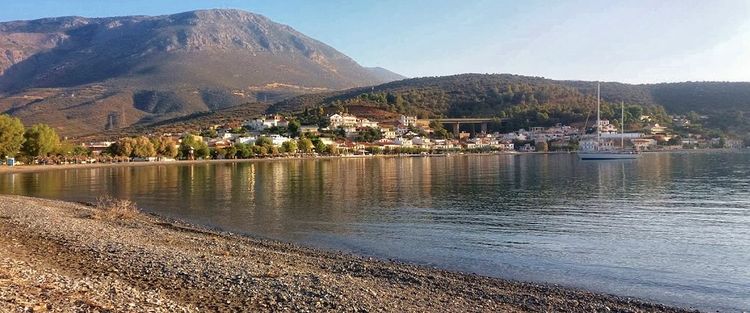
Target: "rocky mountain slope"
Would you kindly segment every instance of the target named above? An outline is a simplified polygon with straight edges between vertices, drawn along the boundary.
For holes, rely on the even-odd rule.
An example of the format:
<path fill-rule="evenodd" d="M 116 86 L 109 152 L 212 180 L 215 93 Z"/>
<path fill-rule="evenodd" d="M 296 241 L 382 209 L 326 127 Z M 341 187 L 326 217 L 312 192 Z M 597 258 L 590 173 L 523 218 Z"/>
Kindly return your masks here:
<path fill-rule="evenodd" d="M 65 17 L 0 23 L 0 111 L 20 117 L 27 123 L 44 122 L 57 127 L 63 134 L 77 135 L 137 124 L 144 124 L 194 113 L 229 107 L 244 103 L 272 102 L 295 95 L 373 85 L 401 78 L 398 74 L 363 67 L 342 53 L 287 26 L 276 23 L 263 16 L 238 10 L 202 10 L 162 16 L 135 16 L 104 18 Z"/>

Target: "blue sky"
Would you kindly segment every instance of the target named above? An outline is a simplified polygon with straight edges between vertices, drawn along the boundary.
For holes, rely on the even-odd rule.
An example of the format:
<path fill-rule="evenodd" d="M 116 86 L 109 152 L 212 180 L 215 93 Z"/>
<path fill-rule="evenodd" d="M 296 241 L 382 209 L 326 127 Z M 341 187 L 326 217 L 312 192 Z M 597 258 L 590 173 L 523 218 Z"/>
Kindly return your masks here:
<path fill-rule="evenodd" d="M 444 75 L 469 72 L 482 73 L 512 73 L 562 79 L 600 80 L 636 83 L 698 80 L 750 81 L 750 1 L 742 0 L 693 1 L 689 0 L 614 1 L 581 0 L 577 1 L 425 0 L 383 0 L 375 1 L 353 0 L 260 1 L 136 0 L 121 1 L 75 0 L 60 1 L 42 0 L 9 1 L 5 0 L 0 11 L 0 21 L 71 15 L 92 17 L 126 15 L 159 15 L 206 8 L 238 8 L 262 14 L 278 22 L 286 24 L 343 52 L 365 66 L 381 66 L 410 77 Z"/>

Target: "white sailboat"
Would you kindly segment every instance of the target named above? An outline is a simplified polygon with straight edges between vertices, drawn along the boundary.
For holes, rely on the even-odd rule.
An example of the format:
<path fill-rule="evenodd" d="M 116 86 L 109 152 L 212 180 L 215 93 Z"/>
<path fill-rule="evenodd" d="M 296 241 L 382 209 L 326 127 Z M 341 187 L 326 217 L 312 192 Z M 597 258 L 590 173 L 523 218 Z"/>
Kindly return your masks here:
<path fill-rule="evenodd" d="M 620 150 L 612 149 L 613 148 L 605 149 L 601 143 L 601 134 L 600 130 L 601 126 L 600 103 L 600 84 L 597 84 L 597 113 L 596 136 L 596 140 L 592 148 L 579 151 L 578 155 L 581 160 L 623 160 L 636 159 L 641 155 L 636 151 L 629 151 L 624 149 L 624 103 L 621 104 L 622 116 L 621 129 L 621 146 Z"/>

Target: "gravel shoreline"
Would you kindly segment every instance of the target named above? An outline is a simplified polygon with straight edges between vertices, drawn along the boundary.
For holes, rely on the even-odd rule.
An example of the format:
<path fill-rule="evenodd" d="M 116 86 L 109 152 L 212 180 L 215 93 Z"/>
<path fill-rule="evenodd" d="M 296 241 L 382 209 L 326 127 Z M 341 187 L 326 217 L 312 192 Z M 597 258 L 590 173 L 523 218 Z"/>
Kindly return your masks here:
<path fill-rule="evenodd" d="M 15 196 L 0 196 L 0 312 L 313 312 L 325 311 L 348 312 L 681 312 L 690 311 L 637 300 L 552 286 L 502 280 L 411 265 L 363 258 L 341 253 L 328 252 L 215 231 L 142 213 L 133 219 L 111 220 L 94 218 L 95 208 L 82 204 Z"/>

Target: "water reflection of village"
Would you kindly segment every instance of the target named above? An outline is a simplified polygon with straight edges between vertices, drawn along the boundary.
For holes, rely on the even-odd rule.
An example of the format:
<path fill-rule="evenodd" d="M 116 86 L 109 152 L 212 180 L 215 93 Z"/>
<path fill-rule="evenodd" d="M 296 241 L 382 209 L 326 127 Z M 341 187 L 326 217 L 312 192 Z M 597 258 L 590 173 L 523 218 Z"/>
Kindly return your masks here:
<path fill-rule="evenodd" d="M 527 156 L 498 155 L 492 156 L 388 158 L 264 161 L 258 162 L 79 169 L 33 173 L 0 175 L 0 192 L 79 201 L 95 201 L 96 197 L 105 194 L 134 200 L 148 211 L 222 227 L 231 230 L 263 234 L 271 236 L 310 232 L 346 233 L 354 231 L 363 223 L 397 222 L 402 223 L 485 223 L 510 218 L 517 222 L 507 227 L 565 227 L 545 220 L 545 216 L 566 214 L 573 210 L 600 210 L 585 203 L 592 198 L 604 199 L 632 197 L 657 198 L 664 194 L 671 181 L 671 157 L 667 155 L 649 157 L 647 162 L 582 163 L 573 156 L 557 155 L 531 155 Z"/>

